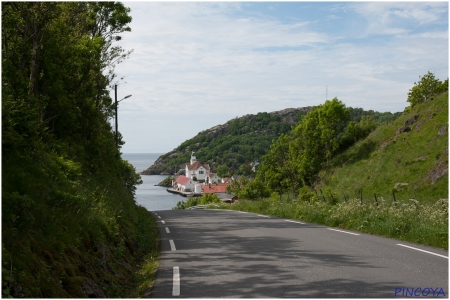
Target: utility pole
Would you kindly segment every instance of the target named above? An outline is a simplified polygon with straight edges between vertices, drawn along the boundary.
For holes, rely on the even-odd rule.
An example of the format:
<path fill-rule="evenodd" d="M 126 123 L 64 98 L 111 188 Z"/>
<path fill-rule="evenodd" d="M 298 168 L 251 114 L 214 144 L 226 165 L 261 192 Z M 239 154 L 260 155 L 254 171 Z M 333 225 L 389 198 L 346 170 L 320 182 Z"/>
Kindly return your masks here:
<path fill-rule="evenodd" d="M 118 147 L 118 109 L 117 92 L 117 83 L 115 86 L 115 137 L 116 147 Z"/>

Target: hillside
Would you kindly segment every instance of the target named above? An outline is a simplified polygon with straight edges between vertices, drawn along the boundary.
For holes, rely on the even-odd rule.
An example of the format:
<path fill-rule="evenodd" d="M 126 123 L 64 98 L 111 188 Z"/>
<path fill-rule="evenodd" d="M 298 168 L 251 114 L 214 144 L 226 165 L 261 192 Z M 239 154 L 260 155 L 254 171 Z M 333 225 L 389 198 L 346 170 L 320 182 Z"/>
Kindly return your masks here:
<path fill-rule="evenodd" d="M 437 96 L 432 100 L 418 105 L 410 111 L 405 113 L 392 123 L 380 126 L 366 138 L 333 159 L 331 169 L 320 173 L 321 182 L 317 185 L 317 189 L 331 188 L 343 200 L 344 192 L 347 198 L 355 197 L 359 198 L 361 189 L 364 198 L 374 202 L 374 193 L 379 197 L 392 201 L 394 191 L 396 199 L 415 199 L 424 202 L 434 202 L 439 199 L 448 197 L 448 92 Z"/>
<path fill-rule="evenodd" d="M 195 151 L 198 160 L 211 166 L 213 171 L 220 165 L 224 164 L 235 169 L 239 172 L 249 169 L 248 165 L 252 162 L 259 159 L 266 154 L 273 140 L 277 139 L 279 135 L 288 133 L 291 129 L 313 107 L 309 106 L 301 108 L 290 108 L 269 113 L 265 112 L 254 115 L 250 114 L 229 121 L 224 124 L 215 126 L 199 133 L 194 137 L 184 142 L 175 149 L 159 157 L 157 161 L 147 169 L 141 172 L 142 175 L 172 174 L 180 169 L 181 165 L 188 162 L 192 151 Z M 370 115 L 377 123 L 393 121 L 400 113 L 393 114 L 388 112 L 384 113 L 364 110 L 360 108 L 350 108 L 352 120 L 359 122 L 362 116 Z"/>
<path fill-rule="evenodd" d="M 117 298 L 142 296 L 151 283 L 157 259 L 159 236 L 155 221 L 150 212 L 136 203 L 134 196 L 137 184 L 142 182 L 132 165 L 121 159 L 120 146 L 124 143 L 120 138 L 117 146 L 110 122 L 114 109 L 109 88 L 113 73 L 105 71 L 105 65 L 114 66 L 117 56 L 124 51 L 118 44 L 112 49 L 108 47 L 112 41 L 120 39 L 119 33 L 130 30 L 127 25 L 131 20 L 129 9 L 119 2 L 2 2 L 2 298 Z M 96 30 L 96 26 L 102 27 L 104 31 Z M 115 24 L 112 30 L 108 24 Z"/>
<path fill-rule="evenodd" d="M 240 200 L 231 205 L 221 203 L 220 208 L 246 211 L 303 221 L 383 236 L 444 249 L 448 249 L 448 92 L 435 94 L 434 99 L 428 96 L 423 98 L 393 122 L 380 125 L 355 143 L 344 149 L 340 148 L 326 160 L 325 147 L 330 138 L 320 139 L 320 133 L 326 131 L 327 118 L 318 119 L 317 116 L 334 108 L 334 116 L 343 111 L 342 103 L 331 101 L 305 115 L 290 135 L 282 136 L 272 144 L 271 149 L 263 159 L 255 180 L 248 182 L 240 182 L 232 186 L 233 191 L 237 194 Z M 334 136 L 344 143 L 348 134 L 356 131 L 351 131 L 351 123 Z M 448 89 L 447 80 L 440 88 Z"/>
<path fill-rule="evenodd" d="M 175 149 L 163 155 L 152 166 L 140 173 L 143 175 L 172 174 L 179 170 L 179 166 L 189 161 L 190 156 L 192 151 L 195 151 L 198 160 L 204 163 L 208 163 L 214 169 L 221 164 L 225 164 L 229 167 L 233 167 L 237 169 L 241 164 L 249 163 L 261 157 L 270 146 L 272 140 L 282 133 L 288 132 L 295 123 L 312 108 L 310 107 L 302 108 L 289 108 L 284 110 L 268 113 L 259 113 L 256 115 L 249 114 L 229 121 L 224 124 L 215 126 L 211 128 L 198 133 L 196 136 L 184 142 Z"/>

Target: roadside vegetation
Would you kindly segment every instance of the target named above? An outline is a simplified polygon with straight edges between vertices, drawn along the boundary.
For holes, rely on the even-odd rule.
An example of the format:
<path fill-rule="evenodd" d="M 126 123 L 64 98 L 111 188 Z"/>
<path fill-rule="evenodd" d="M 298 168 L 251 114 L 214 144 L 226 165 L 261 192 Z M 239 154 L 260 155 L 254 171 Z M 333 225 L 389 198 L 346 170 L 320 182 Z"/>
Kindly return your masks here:
<path fill-rule="evenodd" d="M 114 133 L 109 122 L 115 109 L 107 87 L 114 82 L 114 66 L 130 54 L 116 44 L 124 33 L 130 30 L 129 9 L 118 2 L 2 2 L 2 297 L 31 298 L 138 297 L 144 295 L 151 285 L 157 262 L 159 237 L 155 221 L 145 208 L 137 205 L 134 199 L 135 187 L 142 182 L 134 167 L 120 158 L 120 146 L 124 143 L 119 135 L 119 149 L 115 144 Z"/>
<path fill-rule="evenodd" d="M 176 206 L 171 209 L 177 210 L 178 209 L 187 209 L 187 208 L 199 205 L 216 204 L 220 203 L 221 201 L 217 195 L 211 194 L 206 194 L 201 197 L 193 197 L 189 198 L 186 202 L 182 201 L 179 201 Z"/>
<path fill-rule="evenodd" d="M 262 159 L 262 163 L 253 182 L 244 179 L 229 186 L 229 191 L 237 195 L 241 200 L 231 205 L 221 204 L 223 208 L 237 209 L 295 219 L 390 237 L 441 248 L 448 249 L 448 80 L 443 82 L 435 78 L 432 73 L 427 73 L 410 91 L 407 101 L 411 104 L 400 117 L 389 123 L 378 124 L 369 116 L 363 116 L 358 123 L 351 119 L 350 112 L 338 98 L 330 100 L 308 112 L 288 134 L 283 134 L 271 144 L 270 150 Z"/>
<path fill-rule="evenodd" d="M 325 201 L 313 194 L 306 200 L 294 200 L 285 195 L 280 199 L 278 194 L 274 193 L 272 197 L 259 200 L 240 200 L 232 204 L 218 203 L 213 208 L 231 209 L 257 213 L 330 226 L 388 237 L 439 248 L 448 249 L 448 202 L 439 200 L 431 204 L 422 204 L 415 199 L 399 200 L 393 204 L 383 198 L 378 198 L 378 204 L 369 202 L 360 203 L 360 199 L 353 198 L 343 202 L 334 203 L 329 201 Z"/>

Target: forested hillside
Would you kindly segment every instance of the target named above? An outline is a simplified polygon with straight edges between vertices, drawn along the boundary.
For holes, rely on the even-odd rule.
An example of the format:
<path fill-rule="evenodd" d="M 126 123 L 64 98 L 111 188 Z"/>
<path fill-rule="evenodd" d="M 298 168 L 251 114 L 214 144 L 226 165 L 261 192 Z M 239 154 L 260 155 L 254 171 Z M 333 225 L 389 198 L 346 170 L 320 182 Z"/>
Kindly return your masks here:
<path fill-rule="evenodd" d="M 259 159 L 267 153 L 273 140 L 277 139 L 281 135 L 286 134 L 314 107 L 304 107 L 302 108 L 291 108 L 280 111 L 259 113 L 255 115 L 247 115 L 231 120 L 226 123 L 201 132 L 195 137 L 185 141 L 175 149 L 163 155 L 151 166 L 142 172 L 143 175 L 164 174 L 172 174 L 178 171 L 181 165 L 188 162 L 192 151 L 196 151 L 196 156 L 199 161 L 209 164 L 215 172 L 219 166 L 236 170 L 225 175 L 229 176 L 233 173 L 251 175 L 251 163 Z M 360 108 L 349 108 L 350 115 L 352 120 L 359 123 L 362 119 L 370 116 L 374 123 L 390 122 L 401 114 L 398 113 L 366 111 Z"/>
<path fill-rule="evenodd" d="M 2 2 L 2 297 L 48 298 L 89 297 L 137 297 L 144 280 L 139 265 L 148 267 L 154 260 L 157 243 L 156 227 L 150 214 L 145 208 L 137 206 L 134 199 L 135 186 L 141 181 L 130 164 L 120 158 L 120 150 L 115 145 L 114 134 L 109 123 L 114 109 L 108 90 L 114 81 L 114 66 L 129 55 L 118 43 L 125 32 L 130 31 L 129 9 L 119 2 Z"/>

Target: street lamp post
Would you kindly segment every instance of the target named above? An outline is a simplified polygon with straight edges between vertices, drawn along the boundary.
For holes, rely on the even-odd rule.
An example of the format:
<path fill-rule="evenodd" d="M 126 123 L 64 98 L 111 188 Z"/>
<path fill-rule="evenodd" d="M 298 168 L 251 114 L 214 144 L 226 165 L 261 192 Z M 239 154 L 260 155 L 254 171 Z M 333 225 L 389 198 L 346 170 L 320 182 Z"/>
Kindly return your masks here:
<path fill-rule="evenodd" d="M 119 102 L 132 96 L 133 95 L 129 95 L 118 101 L 117 98 L 117 85 L 115 85 L 115 137 L 116 147 L 118 147 L 118 102 Z"/>

